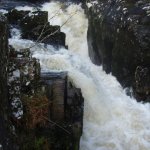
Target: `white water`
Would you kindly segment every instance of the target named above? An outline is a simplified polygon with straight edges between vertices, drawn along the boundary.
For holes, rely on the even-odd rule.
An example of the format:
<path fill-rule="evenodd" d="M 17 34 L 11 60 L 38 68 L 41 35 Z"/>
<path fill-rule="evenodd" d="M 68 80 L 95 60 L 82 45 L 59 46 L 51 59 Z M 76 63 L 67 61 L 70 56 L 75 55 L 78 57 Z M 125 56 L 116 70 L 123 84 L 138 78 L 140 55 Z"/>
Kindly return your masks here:
<path fill-rule="evenodd" d="M 57 52 L 53 47 L 49 46 L 46 48 L 42 48 L 43 46 L 39 46 L 32 48 L 33 55 L 40 59 L 43 70 L 61 70 L 68 71 L 69 77 L 72 81 L 77 87 L 81 88 L 83 96 L 85 100 L 84 114 L 84 118 L 83 135 L 81 139 L 80 146 L 80 150 L 150 150 L 150 105 L 138 103 L 133 99 L 125 95 L 125 93 L 116 79 L 111 75 L 106 75 L 102 68 L 92 64 L 88 56 L 88 52 L 86 40 L 87 20 L 85 16 L 83 11 L 79 5 L 73 5 L 69 6 L 64 10 L 60 10 L 63 4 L 51 2 L 53 3 L 47 3 L 43 5 L 42 10 L 46 10 L 50 12 L 48 14 L 53 16 L 59 9 L 60 13 L 58 16 L 54 17 L 51 24 L 57 24 L 62 25 L 66 20 L 69 16 L 68 15 L 74 13 L 77 9 L 77 14 L 72 17 L 62 29 L 67 35 L 67 43 L 69 46 L 69 50 L 62 48 Z M 33 42 L 25 40 L 22 40 L 15 38 L 10 39 L 10 43 L 16 47 L 17 49 L 29 46 L 33 44 Z"/>

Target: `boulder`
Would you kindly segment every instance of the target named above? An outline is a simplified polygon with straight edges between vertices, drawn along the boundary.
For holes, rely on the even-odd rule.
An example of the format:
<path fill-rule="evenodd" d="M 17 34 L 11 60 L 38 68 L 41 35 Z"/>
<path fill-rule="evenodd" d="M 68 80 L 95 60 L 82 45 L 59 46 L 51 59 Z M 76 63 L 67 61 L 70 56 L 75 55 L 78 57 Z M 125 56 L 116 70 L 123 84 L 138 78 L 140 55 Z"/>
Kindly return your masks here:
<path fill-rule="evenodd" d="M 24 17 L 29 14 L 30 11 L 18 11 L 17 9 L 13 9 L 9 11 L 6 15 L 8 19 L 9 24 L 15 24 L 15 25 L 19 24 Z"/>
<path fill-rule="evenodd" d="M 122 84 L 123 87 L 133 87 L 135 83 L 135 73 L 137 66 L 150 67 L 150 4 L 148 0 L 139 1 L 141 0 L 133 1 L 129 1 L 127 0 L 123 1 L 113 0 L 105 1 L 91 0 L 87 0 L 86 7 L 86 11 L 89 21 L 88 34 L 88 38 L 89 54 L 92 60 L 95 64 L 102 65 L 104 70 L 108 73 L 112 72 L 113 75 L 117 77 L 118 81 Z"/>
<path fill-rule="evenodd" d="M 51 44 L 57 46 L 62 45 L 60 46 L 65 46 L 65 35 L 64 33 L 60 31 L 60 26 L 51 26 L 48 21 L 48 12 L 40 11 L 36 11 L 38 12 L 33 12 L 31 13 L 27 16 L 22 19 L 21 24 L 22 33 L 22 37 L 25 38 L 48 44 Z"/>
<path fill-rule="evenodd" d="M 55 25 L 55 26 L 50 25 L 48 21 L 48 12 L 44 11 L 35 11 L 33 12 L 20 10 L 12 9 L 6 15 L 8 19 L 9 23 L 10 30 L 14 28 L 14 27 L 21 30 L 21 34 L 22 38 L 27 39 L 33 40 L 37 42 L 37 43 L 41 43 L 50 44 L 58 48 L 62 46 L 67 47 L 65 44 L 65 40 L 66 36 L 61 30 L 60 26 Z M 11 38 L 11 33 L 9 33 L 9 34 Z"/>

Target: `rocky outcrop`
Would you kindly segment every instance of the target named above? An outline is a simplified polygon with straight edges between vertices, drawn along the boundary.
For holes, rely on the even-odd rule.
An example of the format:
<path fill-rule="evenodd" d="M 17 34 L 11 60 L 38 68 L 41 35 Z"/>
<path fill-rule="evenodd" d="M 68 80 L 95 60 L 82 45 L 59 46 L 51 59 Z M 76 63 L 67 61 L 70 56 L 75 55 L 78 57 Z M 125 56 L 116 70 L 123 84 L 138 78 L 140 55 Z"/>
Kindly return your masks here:
<path fill-rule="evenodd" d="M 102 64 L 104 70 L 108 73 L 112 72 L 112 74 L 116 76 L 120 83 L 125 87 L 129 86 L 133 87 L 137 96 L 139 94 L 145 96 L 139 98 L 142 100 L 148 99 L 150 92 L 150 84 L 145 84 L 146 82 L 149 83 L 149 77 L 150 75 L 148 70 L 150 70 L 150 4 L 148 0 L 139 1 L 132 1 L 124 0 L 126 1 L 116 0 L 111 0 L 107 1 L 101 0 L 87 0 L 86 7 L 86 11 L 89 21 L 88 36 L 88 40 L 89 52 L 91 59 L 94 63 L 99 65 Z M 139 68 L 141 66 L 143 68 L 148 68 L 141 71 L 143 77 L 145 73 L 144 81 L 139 82 L 145 82 L 141 84 L 143 88 L 139 88 L 139 83 L 137 86 L 137 73 L 136 68 Z"/>
<path fill-rule="evenodd" d="M 0 80 L 1 78 L 0 83 L 0 123 L 1 121 L 0 130 L 0 143 L 1 147 L 5 147 L 6 145 L 7 131 L 6 132 L 7 125 L 6 127 L 5 123 L 7 120 L 8 115 L 7 113 L 8 109 L 8 105 L 7 88 L 7 75 L 6 71 L 7 67 L 7 63 L 8 47 L 7 30 L 7 22 L 5 17 L 1 14 L 0 15 L 0 47 Z"/>
<path fill-rule="evenodd" d="M 48 72 L 46 73 L 42 73 L 41 76 L 41 81 L 45 90 L 46 90 L 46 94 L 50 102 L 50 108 L 49 123 L 54 124 L 55 124 L 53 128 L 52 126 L 52 131 L 53 131 L 51 135 L 55 138 L 52 144 L 51 143 L 51 148 L 55 150 L 65 149 L 78 150 L 79 148 L 80 138 L 82 134 L 83 118 L 83 98 L 81 92 L 81 90 L 77 88 L 68 80 L 67 76 L 67 72 L 63 72 L 55 73 Z"/>
<path fill-rule="evenodd" d="M 66 35 L 62 32 L 61 31 L 60 26 L 53 26 L 49 24 L 48 19 L 48 12 L 44 11 L 37 11 L 33 12 L 27 11 L 19 11 L 15 9 L 13 9 L 9 11 L 7 15 L 9 23 L 14 26 L 14 25 L 21 29 L 22 34 L 21 34 L 23 39 L 28 39 L 36 41 L 37 43 L 41 43 L 50 44 L 56 47 L 64 46 L 65 48 L 65 41 Z"/>
<path fill-rule="evenodd" d="M 30 15 L 25 16 L 22 20 L 20 25 L 22 30 L 22 38 L 25 38 L 33 40 L 44 43 L 49 44 L 51 44 L 57 46 L 65 46 L 65 37 L 66 37 L 64 33 L 60 31 L 60 26 L 51 26 L 48 21 L 48 12 L 41 11 L 38 11 L 34 12 L 28 14 Z"/>
<path fill-rule="evenodd" d="M 67 76 L 67 72 L 48 72 L 40 73 L 40 65 L 37 59 L 33 58 L 32 57 L 29 49 L 16 50 L 10 47 L 9 58 L 9 65 L 8 69 L 9 73 L 8 79 L 9 95 L 9 100 L 11 104 L 11 120 L 15 129 L 15 135 L 14 140 L 20 142 L 17 142 L 19 148 L 23 150 L 32 149 L 51 149 L 56 150 L 65 149 L 78 150 L 80 138 L 82 134 L 83 110 L 83 98 L 80 89 L 78 89 L 68 80 Z"/>
<path fill-rule="evenodd" d="M 12 135 L 11 128 L 12 130 L 12 127 L 10 121 L 10 114 L 9 105 L 8 96 L 7 79 L 8 73 L 7 75 L 8 63 L 8 32 L 7 21 L 5 17 L 1 14 L 0 15 L 0 149 L 5 150 L 11 149 L 14 150 L 14 146 L 15 146 L 13 143 L 13 139 L 11 139 Z"/>
<path fill-rule="evenodd" d="M 33 58 L 32 57 L 29 49 L 22 49 L 18 51 L 16 51 L 10 46 L 9 58 L 8 71 L 8 79 L 9 97 L 9 101 L 11 105 L 11 114 L 12 119 L 21 119 L 23 115 L 23 106 L 21 100 L 21 94 L 29 94 L 27 95 L 34 93 L 36 88 L 36 84 L 34 84 L 38 81 L 40 72 L 40 65 L 37 59 Z"/>
<path fill-rule="evenodd" d="M 20 23 L 23 17 L 24 17 L 30 13 L 30 11 L 20 11 L 22 10 L 19 11 L 15 9 L 13 9 L 9 11 L 6 15 L 8 19 L 9 23 L 9 24 L 13 24 L 14 25 L 15 24 L 16 25 Z"/>

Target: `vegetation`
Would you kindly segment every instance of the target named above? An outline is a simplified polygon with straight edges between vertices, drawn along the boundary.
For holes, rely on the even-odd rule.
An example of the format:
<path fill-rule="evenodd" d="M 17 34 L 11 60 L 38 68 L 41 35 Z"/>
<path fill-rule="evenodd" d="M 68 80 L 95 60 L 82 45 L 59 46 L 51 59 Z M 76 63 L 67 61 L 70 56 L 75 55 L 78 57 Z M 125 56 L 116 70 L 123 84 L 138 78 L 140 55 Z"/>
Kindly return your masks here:
<path fill-rule="evenodd" d="M 29 96 L 25 96 L 22 98 L 25 108 L 25 113 L 26 127 L 30 129 L 36 128 L 37 126 L 42 127 L 46 127 L 48 124 L 47 120 L 44 118 L 47 117 L 48 119 L 49 109 L 50 103 L 46 96 L 42 93 L 37 93 L 39 94 L 36 94 L 30 97 Z"/>

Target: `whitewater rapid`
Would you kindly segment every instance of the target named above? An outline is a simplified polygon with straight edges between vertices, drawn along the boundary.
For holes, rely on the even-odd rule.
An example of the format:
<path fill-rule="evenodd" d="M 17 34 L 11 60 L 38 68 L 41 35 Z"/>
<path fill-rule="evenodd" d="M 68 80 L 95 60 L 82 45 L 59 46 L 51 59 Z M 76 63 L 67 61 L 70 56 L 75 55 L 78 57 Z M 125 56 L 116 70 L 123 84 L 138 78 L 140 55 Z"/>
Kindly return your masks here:
<path fill-rule="evenodd" d="M 66 21 L 71 14 L 75 14 L 69 20 L 61 29 L 67 35 L 66 40 L 69 50 L 62 48 L 56 51 L 55 48 L 49 45 L 46 47 L 42 44 L 34 47 L 31 49 L 33 56 L 39 59 L 42 67 L 43 71 L 47 70 L 54 71 L 68 71 L 68 75 L 70 80 L 74 83 L 76 87 L 81 88 L 82 94 L 84 98 L 84 110 L 83 133 L 80 143 L 80 150 L 150 150 L 150 105 L 148 104 L 137 103 L 135 100 L 126 95 L 120 84 L 118 82 L 111 74 L 107 74 L 103 71 L 101 66 L 97 66 L 93 64 L 90 60 L 88 55 L 87 40 L 87 32 L 88 22 L 83 10 L 80 5 L 71 4 L 67 6 L 67 5 L 57 2 L 52 2 L 50 3 L 45 3 L 41 9 L 48 11 L 49 15 L 50 23 L 56 25 L 56 24 L 61 25 Z M 20 39 L 19 33 L 18 29 L 13 31 L 18 34 L 9 40 L 10 44 L 11 44 L 17 49 L 29 47 L 34 44 L 32 41 Z M 17 9 L 26 9 L 33 10 L 33 8 L 25 6 L 27 7 L 20 7 Z M 57 13 L 55 17 L 52 16 Z"/>

